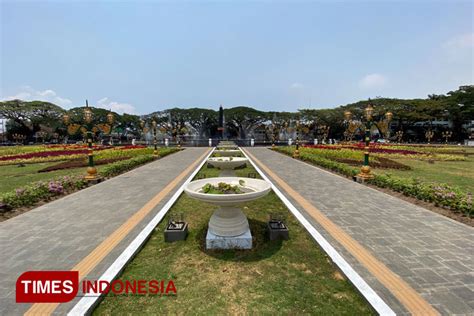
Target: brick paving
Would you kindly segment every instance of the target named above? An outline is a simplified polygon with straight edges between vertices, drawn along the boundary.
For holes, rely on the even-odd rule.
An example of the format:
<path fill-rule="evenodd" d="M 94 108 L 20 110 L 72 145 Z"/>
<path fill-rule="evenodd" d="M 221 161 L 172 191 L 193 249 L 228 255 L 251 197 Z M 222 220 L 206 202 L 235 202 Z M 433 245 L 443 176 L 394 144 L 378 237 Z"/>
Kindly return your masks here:
<path fill-rule="evenodd" d="M 16 217 L 0 223 L 0 315 L 17 315 L 26 311 L 32 304 L 15 304 L 15 280 L 26 270 L 67 270 L 72 268 L 146 203 L 202 155 L 208 148 L 187 148 L 186 150 L 173 154 L 124 174 L 42 206 Z M 156 214 L 173 194 L 174 190 L 156 206 L 112 252 L 86 277 L 90 279 L 98 278 Z M 76 301 L 66 304 L 62 304 L 56 309 L 55 314 L 65 314 L 73 305 Z"/>
<path fill-rule="evenodd" d="M 367 187 L 266 148 L 247 148 L 249 152 L 257 158 L 330 219 L 404 280 L 443 315 L 474 315 L 474 232 L 473 228 L 379 191 Z M 397 314 L 409 314 L 406 310 L 388 290 L 339 244 L 310 216 L 290 197 L 288 197 L 303 214 L 327 239 Z"/>

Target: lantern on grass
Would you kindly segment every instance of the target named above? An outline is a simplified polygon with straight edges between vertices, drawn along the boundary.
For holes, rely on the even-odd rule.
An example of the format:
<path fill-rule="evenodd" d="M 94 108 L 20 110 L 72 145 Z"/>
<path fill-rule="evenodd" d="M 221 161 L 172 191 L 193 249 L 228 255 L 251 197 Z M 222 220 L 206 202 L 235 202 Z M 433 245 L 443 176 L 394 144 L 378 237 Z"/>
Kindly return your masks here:
<path fill-rule="evenodd" d="M 181 240 L 185 240 L 188 234 L 188 223 L 184 219 L 184 213 L 171 213 L 168 222 L 164 232 L 164 236 L 165 242 L 172 242 Z"/>
<path fill-rule="evenodd" d="M 288 240 L 289 238 L 289 231 L 287 225 L 285 224 L 286 220 L 286 218 L 285 214 L 281 213 L 271 213 L 269 217 L 269 220 L 267 224 L 267 230 L 268 236 L 270 240 L 275 240 L 279 239 Z"/>

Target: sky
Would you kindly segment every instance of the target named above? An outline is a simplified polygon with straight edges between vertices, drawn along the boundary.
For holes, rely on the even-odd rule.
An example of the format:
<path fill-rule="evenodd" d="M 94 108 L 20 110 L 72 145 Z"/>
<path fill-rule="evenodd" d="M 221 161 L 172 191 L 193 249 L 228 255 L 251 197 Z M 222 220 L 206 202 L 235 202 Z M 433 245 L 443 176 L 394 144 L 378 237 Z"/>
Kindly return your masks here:
<path fill-rule="evenodd" d="M 10 1 L 0 0 L 0 100 L 16 99 L 49 101 L 66 108 L 84 105 L 86 98 L 91 105 L 126 113 L 143 114 L 174 107 L 200 107 L 217 109 L 220 103 L 225 107 L 248 106 L 263 110 L 293 111 L 303 108 L 330 108 L 372 97 L 425 98 L 429 94 L 443 94 L 462 85 L 473 84 L 473 57 L 474 37 L 472 1 L 234 1 Z"/>

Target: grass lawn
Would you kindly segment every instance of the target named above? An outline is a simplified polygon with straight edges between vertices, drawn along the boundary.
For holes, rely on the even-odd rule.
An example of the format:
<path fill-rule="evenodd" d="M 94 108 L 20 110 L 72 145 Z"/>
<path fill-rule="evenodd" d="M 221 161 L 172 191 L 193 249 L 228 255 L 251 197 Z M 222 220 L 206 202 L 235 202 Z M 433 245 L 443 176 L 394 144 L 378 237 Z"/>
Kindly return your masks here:
<path fill-rule="evenodd" d="M 19 167 L 16 165 L 10 165 L 0 166 L 0 194 L 3 193 L 8 192 L 36 181 L 44 180 L 44 181 L 61 176 L 81 174 L 86 174 L 86 168 L 80 168 L 60 170 L 41 173 L 36 172 L 39 170 L 52 165 L 58 164 L 59 162 L 55 162 L 47 162 L 43 163 L 27 164 L 23 167 Z"/>
<path fill-rule="evenodd" d="M 445 183 L 459 187 L 468 192 L 474 192 L 474 158 L 469 158 L 468 161 L 450 162 L 449 161 L 443 162 L 435 162 L 433 165 L 427 162 L 407 159 L 397 159 L 396 161 L 412 167 L 412 170 L 374 170 L 375 172 L 384 173 L 388 173 L 402 177 L 413 177 L 428 182 L 434 182 Z"/>
<path fill-rule="evenodd" d="M 177 296 L 137 295 L 119 296 L 107 295 L 95 311 L 94 314 L 159 314 L 163 313 L 184 314 L 190 313 L 195 314 L 262 314 L 297 314 L 308 313 L 322 315 L 373 315 L 374 311 L 357 291 L 332 264 L 331 261 L 273 192 L 265 197 L 243 205 L 243 209 L 248 218 L 254 239 L 254 248 L 250 250 L 229 250 L 211 251 L 205 250 L 205 238 L 208 220 L 216 207 L 190 198 L 183 194 L 169 212 L 182 212 L 189 223 L 190 233 L 186 241 L 165 244 L 163 234 L 167 217 L 160 223 L 144 247 L 125 269 L 120 280 L 141 279 L 173 280 L 177 290 Z M 290 230 L 290 241 L 270 241 L 265 239 L 265 228 L 269 213 L 275 211 L 287 213 L 287 224 Z M 204 167 L 200 172 L 208 177 L 219 174 L 218 169 Z M 255 171 L 252 167 L 237 170 L 237 174 L 247 174 Z"/>
<path fill-rule="evenodd" d="M 435 163 L 431 164 L 426 161 L 423 161 L 411 159 L 394 159 L 396 161 L 412 167 L 412 170 L 396 170 L 392 169 L 388 170 L 375 169 L 374 172 L 381 173 L 389 173 L 401 177 L 411 177 L 418 178 L 423 181 L 430 182 L 446 183 L 454 186 L 458 186 L 466 192 L 474 193 L 474 155 L 469 155 L 466 161 L 436 161 Z M 474 148 L 468 148 L 467 152 L 474 153 Z"/>

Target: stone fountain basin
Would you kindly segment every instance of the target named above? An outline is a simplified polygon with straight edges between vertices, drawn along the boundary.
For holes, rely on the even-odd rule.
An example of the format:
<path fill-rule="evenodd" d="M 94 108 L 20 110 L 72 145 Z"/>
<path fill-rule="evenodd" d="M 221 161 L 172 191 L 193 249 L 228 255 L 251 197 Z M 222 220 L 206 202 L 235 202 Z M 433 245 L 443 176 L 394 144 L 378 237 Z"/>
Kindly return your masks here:
<path fill-rule="evenodd" d="M 216 178 L 210 178 L 193 181 L 187 184 L 184 189 L 185 193 L 189 196 L 198 200 L 208 203 L 221 206 L 234 206 L 257 199 L 266 195 L 270 192 L 271 188 L 270 184 L 264 180 L 258 179 L 239 177 L 218 177 Z M 221 182 L 240 186 L 239 181 L 242 180 L 246 182 L 242 188 L 251 192 L 239 194 L 206 194 L 201 191 L 203 186 L 208 183 L 215 185 Z"/>
<path fill-rule="evenodd" d="M 213 158 L 208 158 L 208 163 L 217 168 L 222 169 L 234 169 L 241 166 L 246 164 L 248 160 L 247 158 L 241 157 L 234 157 L 233 156 L 231 161 L 230 159 L 231 157 L 211 157 Z"/>
<path fill-rule="evenodd" d="M 238 149 L 238 146 L 234 144 L 218 144 L 217 147 L 217 149 L 222 149 L 220 148 L 227 149 Z"/>
<path fill-rule="evenodd" d="M 235 156 L 241 153 L 241 151 L 239 149 L 223 150 L 218 149 L 213 152 L 221 156 L 228 157 Z"/>

